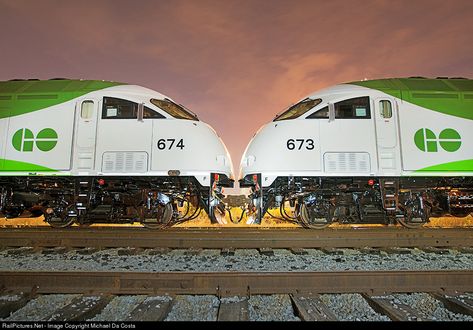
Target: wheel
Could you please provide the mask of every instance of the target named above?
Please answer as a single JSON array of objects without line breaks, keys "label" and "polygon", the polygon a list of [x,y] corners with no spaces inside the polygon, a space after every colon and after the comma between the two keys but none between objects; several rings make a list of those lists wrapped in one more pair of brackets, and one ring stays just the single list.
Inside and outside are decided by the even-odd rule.
[{"label": "wheel", "polygon": [[45,216],[45,220],[51,227],[58,228],[65,228],[70,226],[77,220],[76,216],[70,216],[65,212],[61,214],[54,214]]},{"label": "wheel", "polygon": [[226,224],[227,224],[227,220],[225,219],[226,213],[226,209],[224,204],[222,203],[217,204],[219,205],[214,206],[210,206],[209,211],[209,216],[211,220],[211,223]]},{"label": "wheel", "polygon": [[57,217],[53,217],[48,220],[47,221],[50,226],[56,228],[65,228],[70,226],[75,222],[76,218],[77,217],[71,217],[67,216],[65,219]]},{"label": "wheel", "polygon": [[154,216],[151,218],[145,217],[142,221],[143,226],[150,229],[158,229],[167,227],[172,225],[173,210],[172,203],[168,203],[164,205],[159,204],[155,210],[146,216]]},{"label": "wheel", "polygon": [[421,227],[428,221],[429,217],[429,213],[427,205],[422,205],[420,199],[418,198],[414,200],[410,199],[404,204],[403,209],[403,216],[396,219],[398,223],[407,228],[412,229],[416,229]]},{"label": "wheel", "polygon": [[69,214],[73,207],[72,203],[71,205],[65,206],[62,205],[52,209],[52,213],[45,212],[44,217],[45,215],[45,220],[51,227],[58,228],[65,228],[71,226],[77,219],[75,213],[73,216]]},{"label": "wheel", "polygon": [[308,206],[306,204],[302,203],[299,208],[299,218],[301,222],[302,226],[312,229],[322,229],[328,227],[332,223],[334,215],[334,208],[331,204],[327,203],[318,203]]},{"label": "wheel", "polygon": [[420,220],[418,221],[419,218],[407,219],[404,217],[402,218],[396,218],[396,219],[400,225],[401,224],[404,227],[411,229],[416,229],[422,227],[425,223]]}]

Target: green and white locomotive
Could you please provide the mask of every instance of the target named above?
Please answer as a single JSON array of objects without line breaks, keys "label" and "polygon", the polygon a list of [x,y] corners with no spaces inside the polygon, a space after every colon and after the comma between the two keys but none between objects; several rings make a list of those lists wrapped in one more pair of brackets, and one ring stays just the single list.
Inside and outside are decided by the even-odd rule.
[{"label": "green and white locomotive", "polygon": [[[259,130],[247,146],[240,165],[240,185],[252,188],[249,222],[258,223],[269,208],[280,207],[285,218],[311,228],[323,228],[335,221],[346,223],[375,222],[392,223],[396,220],[407,227],[418,227],[427,222],[430,216],[465,216],[473,211],[473,80],[461,78],[444,78],[430,79],[415,77],[358,81],[338,85],[315,92],[289,108]],[[285,212],[286,201],[292,206],[293,213]]]},{"label": "green and white locomotive", "polygon": [[232,162],[225,146],[213,128],[199,120],[195,114],[161,93],[140,86],[106,81],[53,79],[49,80],[17,80],[0,82],[0,210],[5,217],[16,217],[25,213],[33,216],[44,215],[45,221],[56,227],[65,227],[73,223],[86,224],[101,222],[141,222],[147,227],[158,228],[195,218],[203,207],[213,222],[223,222],[226,208],[221,201],[222,187],[233,186]]}]

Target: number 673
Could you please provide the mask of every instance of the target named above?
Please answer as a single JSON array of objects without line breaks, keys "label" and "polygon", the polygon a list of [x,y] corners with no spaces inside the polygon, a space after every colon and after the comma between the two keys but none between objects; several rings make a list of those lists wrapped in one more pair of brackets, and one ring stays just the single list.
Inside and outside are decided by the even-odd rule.
[{"label": "number 673", "polygon": [[315,147],[314,140],[312,139],[288,139],[286,145],[288,150],[300,150],[304,148],[308,150],[313,150]]}]

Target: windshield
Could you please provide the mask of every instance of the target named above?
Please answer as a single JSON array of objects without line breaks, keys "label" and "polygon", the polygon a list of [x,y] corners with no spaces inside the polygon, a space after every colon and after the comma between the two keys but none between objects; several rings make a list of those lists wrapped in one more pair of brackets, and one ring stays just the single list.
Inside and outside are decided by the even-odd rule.
[{"label": "windshield", "polygon": [[183,119],[194,120],[198,121],[198,119],[197,115],[193,113],[193,112],[181,105],[179,105],[175,103],[168,99],[160,100],[162,99],[151,99],[150,102],[156,106],[163,110],[173,117],[179,119]]},{"label": "windshield", "polygon": [[277,115],[273,121],[276,121],[292,119],[296,118],[300,116],[317,105],[323,100],[319,99],[311,99],[307,98],[296,104],[290,107],[280,115]]}]

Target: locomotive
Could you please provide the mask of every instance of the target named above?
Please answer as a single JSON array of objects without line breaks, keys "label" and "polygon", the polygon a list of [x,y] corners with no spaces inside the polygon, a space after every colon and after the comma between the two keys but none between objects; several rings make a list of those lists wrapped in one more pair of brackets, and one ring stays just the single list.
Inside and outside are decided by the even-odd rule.
[{"label": "locomotive", "polygon": [[431,216],[465,217],[473,211],[473,80],[464,78],[436,78],[410,77],[355,81],[336,85],[312,93],[276,116],[274,120],[260,128],[249,143],[241,159],[239,179],[240,186],[251,188],[248,223],[260,224],[263,214],[273,208],[279,208],[284,219],[295,222],[307,228],[325,228],[333,222],[346,223],[363,223],[400,224],[409,228],[417,228],[428,222]]},{"label": "locomotive", "polygon": [[30,216],[44,216],[45,221],[54,227],[66,227],[73,224],[86,225],[93,223],[128,223],[139,222],[149,228],[160,228],[196,218],[203,208],[213,223],[225,223],[225,206],[222,201],[222,187],[233,186],[233,168],[228,150],[214,129],[198,119],[197,115],[165,95],[141,86],[109,81],[62,79],[47,80],[13,80],[0,82],[0,211],[5,217],[10,218],[26,214]]}]

